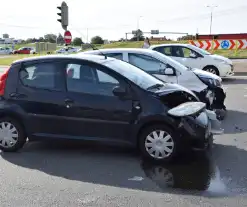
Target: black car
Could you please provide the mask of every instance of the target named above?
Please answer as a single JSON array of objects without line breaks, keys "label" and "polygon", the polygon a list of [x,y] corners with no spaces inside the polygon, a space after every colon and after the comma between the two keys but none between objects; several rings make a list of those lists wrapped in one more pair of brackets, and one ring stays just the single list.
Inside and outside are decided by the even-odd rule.
[{"label": "black car", "polygon": [[132,146],[140,148],[143,155],[154,160],[168,161],[188,147],[192,148],[205,149],[212,140],[213,129],[212,123],[216,122],[213,112],[205,110],[205,104],[198,101],[197,97],[190,91],[176,84],[166,84],[132,65],[116,59],[92,55],[51,55],[40,57],[28,58],[14,62],[6,73],[1,76],[0,81],[0,148],[5,151],[16,151],[24,146],[28,137],[29,141],[54,139],[61,140],[69,139],[107,142]]}]

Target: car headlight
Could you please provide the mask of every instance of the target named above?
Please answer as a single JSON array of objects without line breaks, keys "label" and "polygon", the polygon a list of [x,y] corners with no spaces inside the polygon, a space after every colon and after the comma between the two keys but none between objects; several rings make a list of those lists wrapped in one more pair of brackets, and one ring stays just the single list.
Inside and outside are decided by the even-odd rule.
[{"label": "car headlight", "polygon": [[206,104],[201,102],[187,102],[182,104],[181,104],[176,107],[173,108],[168,111],[168,114],[173,116],[180,117],[187,116],[195,114],[206,107]]},{"label": "car headlight", "polygon": [[199,77],[205,84],[209,86],[220,87],[222,86],[221,81],[220,81],[216,79],[206,77],[202,76],[199,76]]},{"label": "car headlight", "polygon": [[215,58],[213,59],[216,61],[224,64],[228,64],[228,65],[230,64],[226,61],[221,59]]}]

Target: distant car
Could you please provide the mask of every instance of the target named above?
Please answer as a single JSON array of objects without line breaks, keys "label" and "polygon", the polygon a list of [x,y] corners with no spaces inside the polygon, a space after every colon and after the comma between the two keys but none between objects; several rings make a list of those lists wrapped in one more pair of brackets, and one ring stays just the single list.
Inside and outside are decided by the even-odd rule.
[{"label": "distant car", "polygon": [[30,52],[30,54],[37,54],[36,51],[36,49],[34,47]]},{"label": "distant car", "polygon": [[35,48],[32,47],[24,47],[20,48],[18,50],[14,50],[13,53],[16,54],[32,54],[30,52]]},{"label": "distant car", "polygon": [[234,75],[234,71],[233,64],[231,60],[225,57],[218,55],[212,54],[207,51],[200,48],[192,45],[190,44],[163,44],[159,45],[152,45],[149,49],[157,51],[165,55],[170,57],[179,62],[185,66],[191,68],[197,68],[217,75],[221,77],[225,77]]},{"label": "distant car", "polygon": [[[79,51],[79,48],[72,47],[68,47],[68,49],[67,53],[75,53]],[[57,50],[56,51],[57,54],[61,54],[66,53],[66,48],[65,47]]]},{"label": "distant car", "polygon": [[183,151],[193,148],[205,150],[211,145],[214,132],[218,129],[220,124],[214,112],[205,109],[205,104],[198,101],[197,97],[189,90],[179,85],[165,83],[132,65],[116,59],[93,55],[54,55],[28,58],[15,61],[5,73],[0,76],[0,149],[9,152],[15,151],[23,147],[28,137],[29,141],[51,139],[58,141],[68,139],[105,142],[131,146],[139,148],[144,156],[157,161],[170,161]]},{"label": "distant car", "polygon": [[0,47],[0,55],[6,55],[13,54],[13,50],[11,48],[7,47]]}]

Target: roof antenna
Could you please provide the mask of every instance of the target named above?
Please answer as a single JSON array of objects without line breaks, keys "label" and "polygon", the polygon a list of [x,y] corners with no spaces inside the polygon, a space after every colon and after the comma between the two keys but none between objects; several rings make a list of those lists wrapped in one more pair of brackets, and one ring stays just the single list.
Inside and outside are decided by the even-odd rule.
[{"label": "roof antenna", "polygon": [[107,56],[103,53],[99,50],[101,49],[99,49],[91,44],[92,43],[86,43],[94,50],[98,50],[102,56],[104,56],[105,59],[107,59]]}]

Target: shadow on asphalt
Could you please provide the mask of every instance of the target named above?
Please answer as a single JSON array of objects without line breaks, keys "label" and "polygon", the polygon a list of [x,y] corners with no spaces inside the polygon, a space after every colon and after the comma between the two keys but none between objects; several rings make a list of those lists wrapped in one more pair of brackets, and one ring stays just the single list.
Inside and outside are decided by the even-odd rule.
[{"label": "shadow on asphalt", "polygon": [[225,78],[221,80],[223,80],[223,84],[225,85],[240,84],[238,85],[243,84],[247,84],[247,79],[241,78],[236,78],[232,77],[230,78]]},{"label": "shadow on asphalt", "polygon": [[228,110],[225,118],[222,122],[222,128],[224,128],[224,133],[227,134],[235,134],[247,132],[247,113],[240,111],[232,110]]},{"label": "shadow on asphalt", "polygon": [[[229,178],[234,179],[238,179],[245,176],[247,173],[246,163],[247,155],[246,151],[238,149],[235,147],[215,144],[212,153],[206,154],[197,153],[185,156],[179,160],[172,164],[155,164],[139,159],[134,150],[127,149],[116,147],[108,147],[73,144],[62,143],[58,144],[38,143],[27,144],[21,153],[3,153],[2,158],[15,165],[34,170],[40,171],[50,175],[77,181],[103,185],[147,191],[172,193],[177,194],[190,194],[208,197],[223,197],[235,195],[230,192],[227,185]],[[237,174],[236,178],[230,174]],[[226,176],[227,179],[223,179],[222,175]],[[241,183],[246,186],[246,181]],[[236,161],[239,162],[239,157],[241,162],[237,164]]]}]

